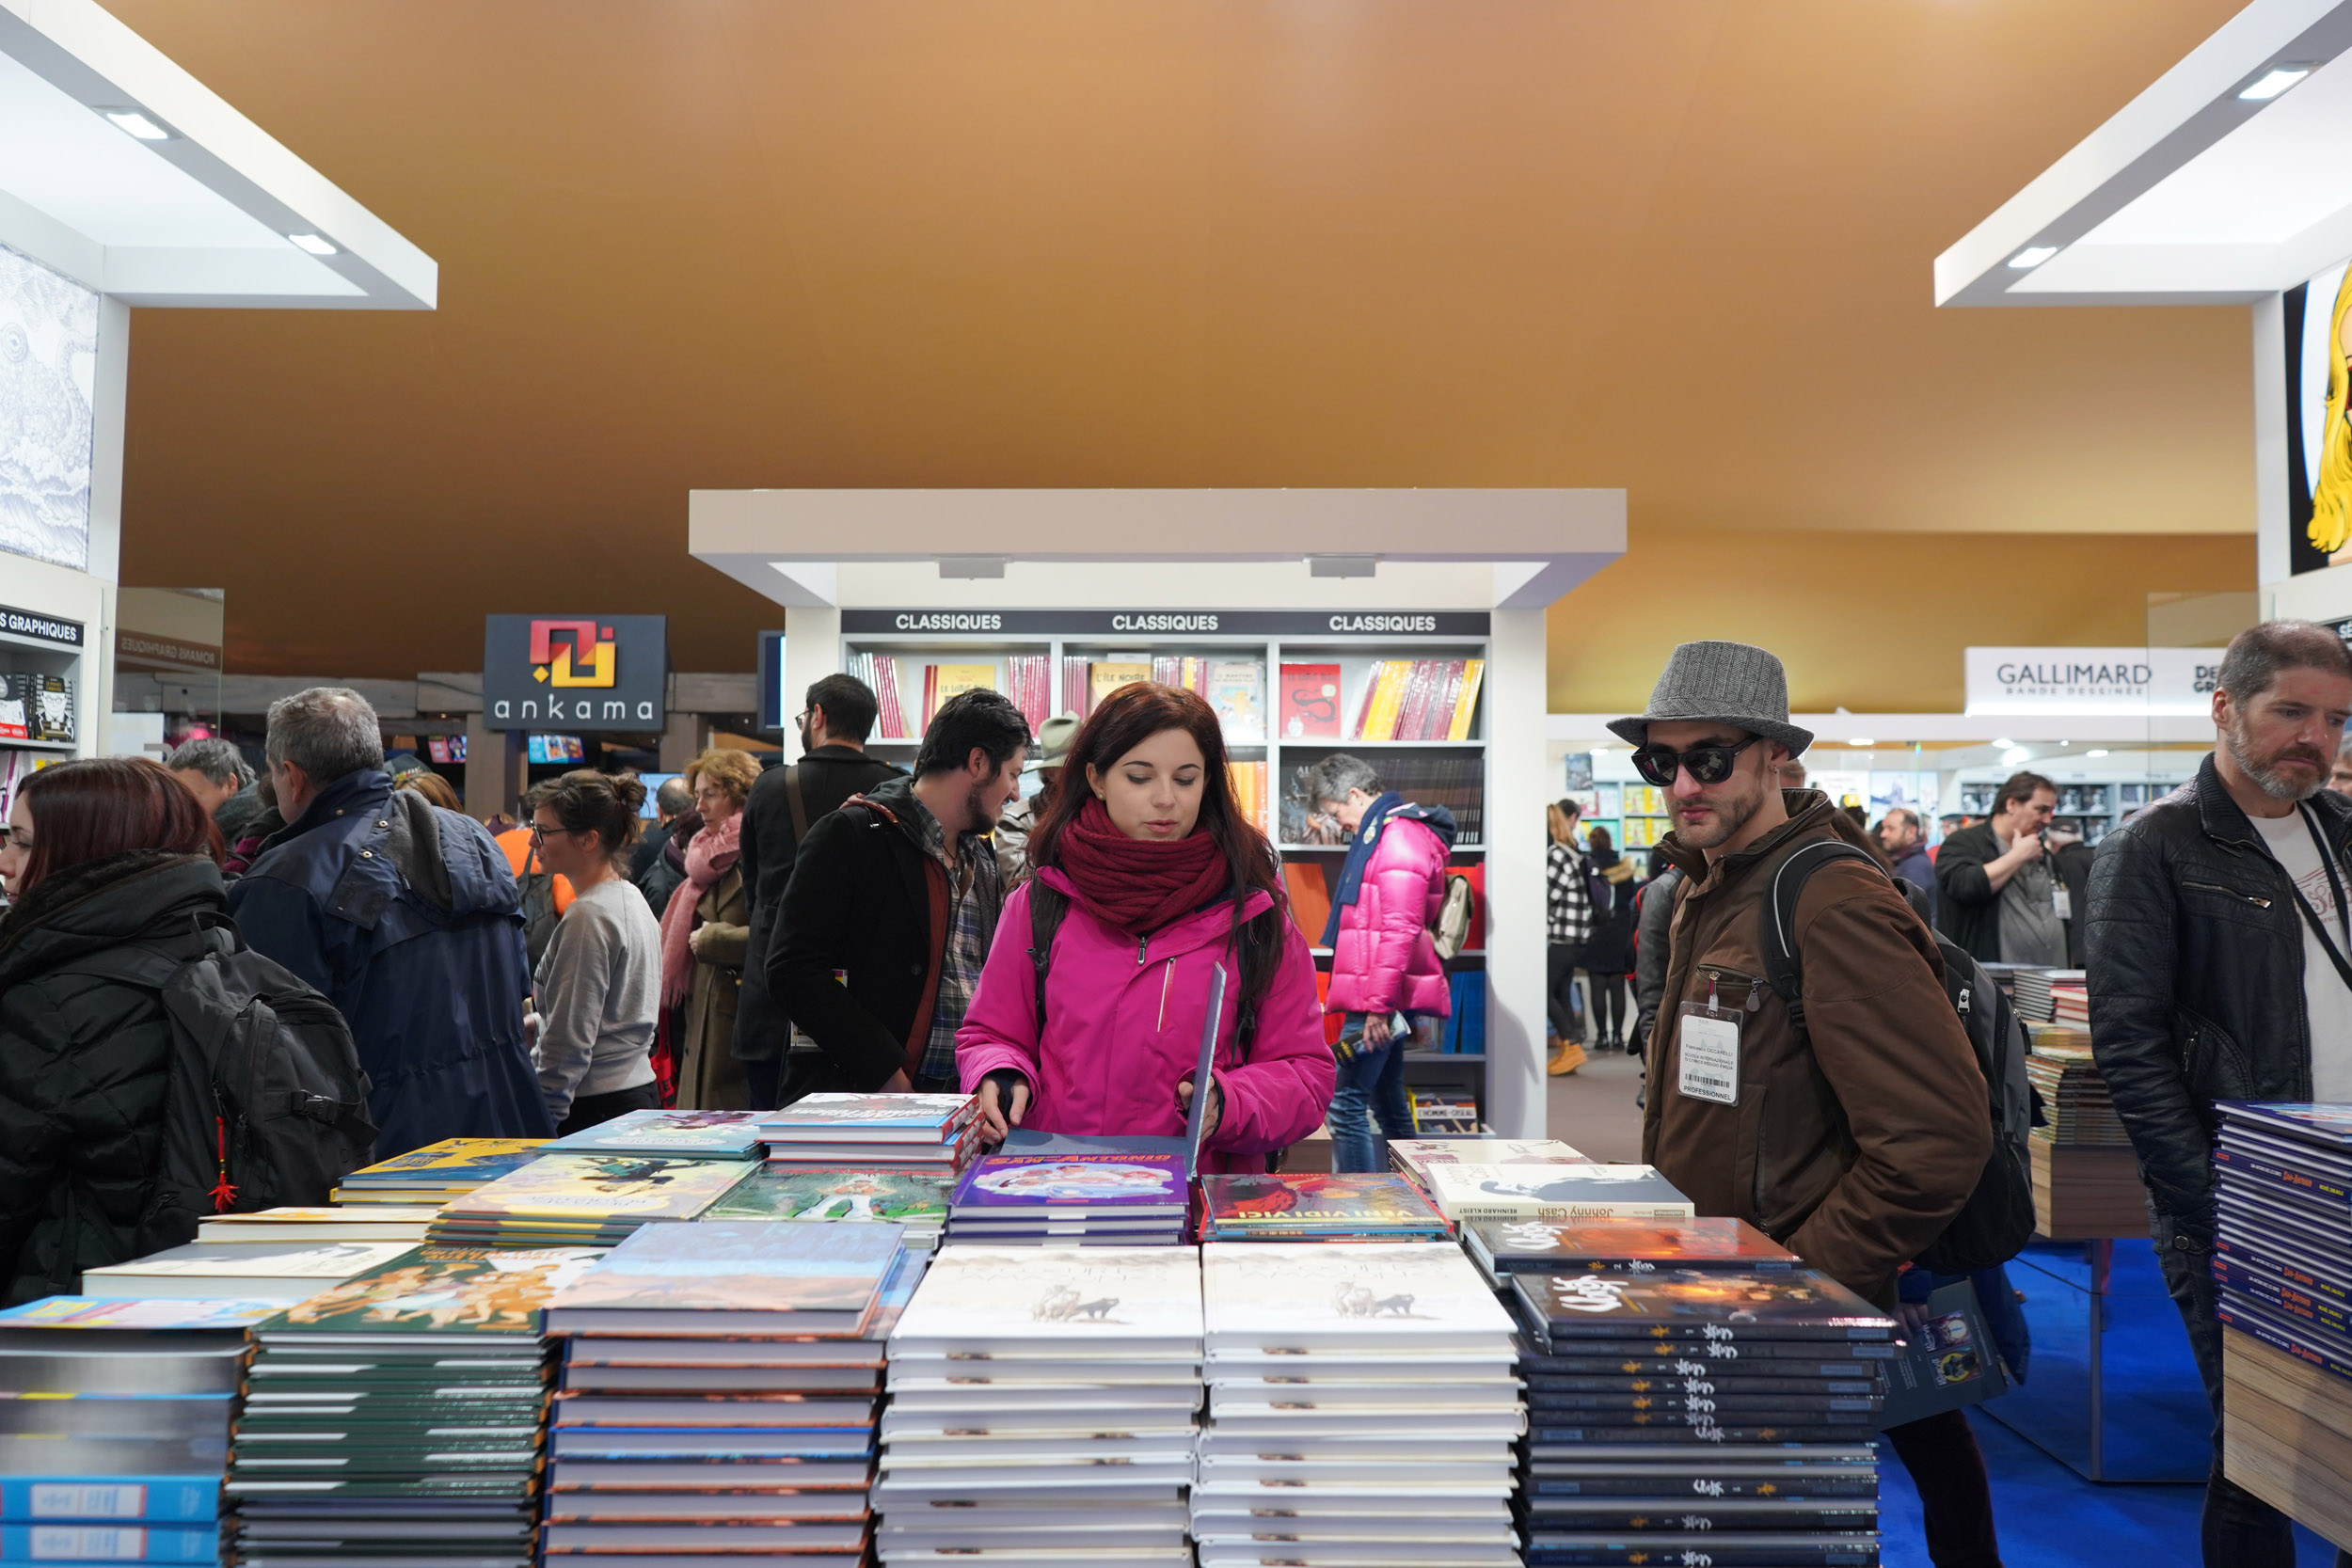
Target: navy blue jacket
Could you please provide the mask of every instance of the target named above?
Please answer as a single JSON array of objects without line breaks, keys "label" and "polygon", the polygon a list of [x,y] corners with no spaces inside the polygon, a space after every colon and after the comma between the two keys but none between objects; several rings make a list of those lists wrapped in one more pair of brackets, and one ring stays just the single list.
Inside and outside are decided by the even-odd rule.
[{"label": "navy blue jacket", "polygon": [[553,1132],[532,1066],[523,1030],[524,999],[531,987],[517,886],[503,851],[478,822],[392,789],[387,773],[368,768],[328,784],[298,820],[272,837],[230,895],[230,907],[250,944],[327,994],[349,1022],[373,1088],[369,1110],[379,1130],[379,1161],[450,1137],[546,1137]]}]

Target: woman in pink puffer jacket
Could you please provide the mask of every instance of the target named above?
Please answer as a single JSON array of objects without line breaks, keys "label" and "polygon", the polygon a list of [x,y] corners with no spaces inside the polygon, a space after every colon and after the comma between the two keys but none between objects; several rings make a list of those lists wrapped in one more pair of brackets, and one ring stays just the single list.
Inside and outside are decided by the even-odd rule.
[{"label": "woman in pink puffer jacket", "polygon": [[1386,1138],[1410,1137],[1415,1132],[1403,1082],[1404,1041],[1393,1033],[1398,1014],[1442,1018],[1451,1011],[1447,977],[1429,930],[1442,905],[1454,825],[1449,812],[1408,802],[1394,791],[1383,791],[1374,768],[1344,752],[1324,759],[1310,774],[1317,808],[1355,834],[1334,897],[1327,942],[1334,949],[1327,1008],[1345,1015],[1339,1047],[1341,1061],[1329,1118],[1338,1171],[1378,1171],[1370,1127],[1375,1117]]}]

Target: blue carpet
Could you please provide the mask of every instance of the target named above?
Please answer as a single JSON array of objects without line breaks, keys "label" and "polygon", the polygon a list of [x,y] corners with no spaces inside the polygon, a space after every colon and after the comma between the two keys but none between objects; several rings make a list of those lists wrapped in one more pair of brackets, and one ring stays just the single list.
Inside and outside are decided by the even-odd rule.
[{"label": "blue carpet", "polygon": [[[2198,1528],[2203,1488],[2193,1485],[2103,1485],[2088,1481],[1994,1420],[1971,1416],[1990,1473],[2004,1568],[2077,1568],[2090,1563],[2129,1564],[2129,1568],[2201,1568]],[[1886,1568],[1929,1568],[1917,1495],[1901,1465],[1882,1447],[1882,1560]],[[2331,1568],[2335,1551],[2318,1536],[2298,1528],[2298,1568]]]}]

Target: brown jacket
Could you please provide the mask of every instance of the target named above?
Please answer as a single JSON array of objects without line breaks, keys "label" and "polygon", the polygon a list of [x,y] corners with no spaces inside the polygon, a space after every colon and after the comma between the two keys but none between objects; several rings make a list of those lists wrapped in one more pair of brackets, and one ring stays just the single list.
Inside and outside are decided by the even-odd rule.
[{"label": "brown jacket", "polygon": [[[1796,846],[1831,835],[1863,843],[1851,819],[1816,790],[1785,791],[1791,820],[1751,847],[1712,863],[1668,835],[1661,847],[1686,875],[1672,923],[1670,965],[1656,1030],[1644,1137],[1645,1158],[1692,1199],[1700,1214],[1745,1218],[1859,1294],[1890,1306],[1894,1274],[1939,1233],[1973,1190],[1992,1149],[1985,1087],[1969,1040],[1944,990],[1941,960],[1932,938],[1885,875],[1849,860],[1822,865],[1808,881],[1795,913],[1807,1028],[1799,1031],[1763,977],[1762,926],[1772,873]],[[1679,1093],[1679,1005],[1707,1002],[1712,978],[1721,1007],[1740,1013],[1738,1103],[1730,1106]]]},{"label": "brown jacket", "polygon": [[677,1070],[677,1105],[693,1109],[750,1109],[748,1078],[743,1063],[733,1056],[732,1042],[749,926],[749,909],[739,867],[731,869],[701,894],[695,907],[694,948],[696,962],[685,1007]]}]

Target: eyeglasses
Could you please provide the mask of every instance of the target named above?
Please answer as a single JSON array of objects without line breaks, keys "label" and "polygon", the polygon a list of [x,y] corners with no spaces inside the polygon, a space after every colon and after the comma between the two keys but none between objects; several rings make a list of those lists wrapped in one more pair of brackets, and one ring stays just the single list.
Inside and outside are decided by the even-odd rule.
[{"label": "eyeglasses", "polygon": [[1673,784],[1679,769],[1687,768],[1694,781],[1701,785],[1718,784],[1729,777],[1737,756],[1763,737],[1753,734],[1736,744],[1709,743],[1679,752],[1658,746],[1645,746],[1633,752],[1631,759],[1638,773],[1653,786],[1663,787]]},{"label": "eyeglasses", "polygon": [[548,826],[534,821],[530,826],[530,834],[533,841],[542,841],[550,836],[560,834],[568,834],[573,831],[560,825]]}]

